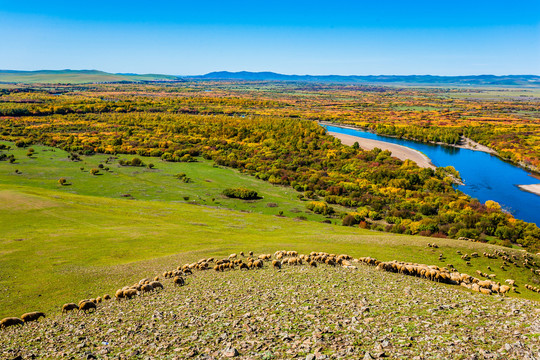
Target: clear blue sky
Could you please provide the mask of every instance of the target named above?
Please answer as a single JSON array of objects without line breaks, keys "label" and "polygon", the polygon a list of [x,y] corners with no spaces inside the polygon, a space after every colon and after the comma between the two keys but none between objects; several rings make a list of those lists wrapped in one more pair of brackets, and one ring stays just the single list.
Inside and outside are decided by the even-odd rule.
[{"label": "clear blue sky", "polygon": [[112,72],[160,73],[181,75],[202,74],[213,71],[272,71],[288,74],[423,74],[446,75],[490,74],[540,74],[540,0],[506,1],[491,0],[421,1],[359,1],[292,1],[212,1],[159,1],[74,1],[27,1],[0,0],[0,69],[34,70],[41,69],[97,69]]}]

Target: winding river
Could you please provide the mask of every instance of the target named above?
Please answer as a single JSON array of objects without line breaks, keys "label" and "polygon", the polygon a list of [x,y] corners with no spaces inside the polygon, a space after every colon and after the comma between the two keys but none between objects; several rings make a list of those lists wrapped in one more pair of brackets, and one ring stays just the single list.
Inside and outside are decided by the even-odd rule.
[{"label": "winding river", "polygon": [[458,189],[469,195],[478,199],[482,202],[489,200],[496,201],[506,210],[513,214],[516,218],[535,223],[540,226],[540,196],[521,190],[517,185],[533,184],[539,182],[526,171],[520,168],[503,161],[496,156],[483,152],[448,146],[436,145],[383,136],[360,130],[320,124],[328,130],[328,131],[392,143],[404,146],[420,151],[430,158],[433,164],[438,167],[453,166],[461,175],[465,185],[459,185]]}]

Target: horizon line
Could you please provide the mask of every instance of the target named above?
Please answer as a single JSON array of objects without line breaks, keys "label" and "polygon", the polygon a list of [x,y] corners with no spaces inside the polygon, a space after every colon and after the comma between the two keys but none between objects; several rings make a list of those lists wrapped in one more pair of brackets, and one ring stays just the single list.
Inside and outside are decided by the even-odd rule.
[{"label": "horizon line", "polygon": [[65,68],[63,69],[47,69],[29,70],[7,69],[0,69],[0,72],[30,72],[53,71],[71,71],[75,72],[80,71],[94,71],[118,75],[161,75],[183,77],[190,77],[203,76],[215,73],[228,73],[235,74],[244,73],[259,74],[268,73],[287,76],[311,76],[315,77],[320,76],[340,76],[344,77],[363,76],[420,76],[453,77],[476,76],[495,76],[499,77],[510,76],[536,76],[540,77],[540,74],[509,74],[497,75],[489,73],[450,75],[426,74],[421,74],[417,73],[413,74],[349,74],[345,75],[341,74],[334,74],[330,73],[326,74],[291,74],[281,73],[269,70],[259,71],[254,71],[242,70],[238,71],[222,70],[217,70],[199,74],[178,74],[155,72],[144,72],[140,73],[136,72],[112,72],[96,69],[75,69]]}]

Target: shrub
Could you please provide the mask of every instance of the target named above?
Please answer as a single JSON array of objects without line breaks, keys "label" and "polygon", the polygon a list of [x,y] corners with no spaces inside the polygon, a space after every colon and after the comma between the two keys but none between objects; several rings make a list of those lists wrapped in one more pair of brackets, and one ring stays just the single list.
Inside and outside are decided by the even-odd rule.
[{"label": "shrub", "polygon": [[245,200],[258,199],[259,199],[258,193],[256,191],[245,188],[228,188],[223,191],[224,195],[230,198],[237,198]]},{"label": "shrub", "polygon": [[91,169],[90,173],[93,175],[97,175],[99,173],[99,169],[95,168]]},{"label": "shrub", "polygon": [[422,214],[427,216],[432,215],[436,215],[438,211],[437,207],[428,205],[429,204],[424,204],[422,205],[421,205],[419,210]]},{"label": "shrub", "polygon": [[179,160],[181,162],[194,162],[198,161],[189,154],[186,154],[182,156]]},{"label": "shrub", "polygon": [[146,166],[150,169],[152,169],[156,166],[152,163],[150,163]]},{"label": "shrub", "polygon": [[185,173],[179,173],[173,176],[185,183],[191,183],[192,181],[192,179],[188,177],[187,176]]},{"label": "shrub", "polygon": [[385,221],[390,224],[400,224],[402,220],[401,218],[392,216],[389,216],[385,218]]},{"label": "shrub", "polygon": [[65,178],[60,178],[58,181],[59,184],[63,186],[64,185],[68,182],[67,181]]},{"label": "shrub", "polygon": [[352,226],[356,224],[357,224],[357,222],[355,218],[355,216],[348,214],[343,218],[342,223],[343,226]]},{"label": "shrub", "polygon": [[132,159],[130,163],[131,166],[142,166],[144,165],[141,159],[136,157]]},{"label": "shrub", "polygon": [[23,140],[17,140],[19,141],[15,142],[15,146],[18,147],[23,148],[28,146],[29,144],[29,143]]},{"label": "shrub", "polygon": [[128,160],[121,159],[119,160],[119,164],[122,166],[134,166],[138,167],[140,166],[144,166],[144,164],[140,158],[135,157],[134,159]]},{"label": "shrub", "polygon": [[369,224],[365,221],[361,221],[358,226],[360,228],[364,229],[368,229],[370,228],[370,224]]},{"label": "shrub", "polygon": [[378,220],[382,219],[382,216],[376,211],[372,211],[374,210],[370,211],[369,210],[368,217],[373,220]]},{"label": "shrub", "polygon": [[332,214],[335,212],[333,208],[329,206],[326,202],[316,201],[312,201],[307,204],[306,205],[307,208],[315,213],[319,214],[328,215]]}]

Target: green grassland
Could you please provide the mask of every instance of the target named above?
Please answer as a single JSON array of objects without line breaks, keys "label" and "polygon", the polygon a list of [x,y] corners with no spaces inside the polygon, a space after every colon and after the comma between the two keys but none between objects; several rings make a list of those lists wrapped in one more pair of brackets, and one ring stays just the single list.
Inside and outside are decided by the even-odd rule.
[{"label": "green grassland", "polygon": [[152,74],[116,74],[93,70],[54,70],[32,71],[4,71],[0,70],[0,82],[34,84],[34,83],[51,84],[61,83],[80,84],[102,82],[140,81],[157,81],[176,80],[175,76]]},{"label": "green grassland", "polygon": [[[322,221],[326,218],[306,210],[304,202],[298,199],[299,193],[290,187],[276,186],[241,173],[232,169],[214,166],[213,162],[198,158],[198,162],[186,163],[165,162],[158,158],[142,157],[131,155],[120,155],[116,160],[107,155],[81,156],[81,161],[70,161],[68,153],[62,150],[44,146],[31,146],[35,151],[31,156],[27,156],[28,149],[15,147],[13,143],[0,141],[0,144],[10,145],[12,149],[4,152],[15,156],[17,160],[12,164],[0,161],[0,184],[13,185],[21,185],[83,195],[118,198],[128,195],[133,200],[155,200],[171,202],[184,202],[273,215],[278,215],[281,211],[284,216],[295,217],[304,217],[310,220]],[[222,193],[224,189],[241,186],[258,191],[261,200],[241,201],[225,197]],[[130,160],[136,157],[143,159],[144,164],[154,164],[154,168],[150,169],[146,166],[135,167],[118,165],[120,160]],[[192,180],[187,184],[174,176],[181,173]],[[67,184],[63,186],[57,182],[61,178],[66,178]],[[93,168],[101,170],[97,175],[90,174]],[[99,164],[103,164],[103,169],[99,169]]]},{"label": "green grassland", "polygon": [[[516,279],[519,292],[510,295],[540,300],[540,295],[523,288],[524,283],[538,283],[539,277],[523,266],[500,269],[502,259],[473,258],[469,267],[457,252],[493,252],[496,246],[463,241],[391,234],[321,223],[322,216],[306,213],[294,190],[275,186],[229,169],[215,167],[208,161],[193,163],[164,163],[157,159],[141,158],[146,163],[154,162],[156,169],[137,167],[121,167],[116,160],[106,165],[107,156],[99,155],[84,158],[79,163],[69,160],[66,153],[58,149],[34,146],[36,155],[26,156],[28,149],[12,149],[18,161],[12,164],[6,161],[0,161],[0,317],[17,316],[28,311],[57,312],[63,303],[102,295],[144,277],[153,276],[187,262],[191,262],[207,256],[222,256],[241,251],[265,253],[287,248],[301,252],[321,251],[350,254],[355,257],[370,256],[387,261],[393,259],[440,265],[452,264],[460,271],[475,275],[476,270],[497,274],[497,280]],[[263,198],[254,202],[221,197],[221,190],[231,186],[243,186],[257,190]],[[110,168],[109,172],[102,170],[103,175],[91,175],[89,171],[100,163]],[[183,183],[172,175],[184,171],[193,183]],[[71,185],[60,186],[58,177],[65,177]],[[299,208],[309,221],[297,220]],[[439,244],[439,249],[427,247],[427,242]],[[129,192],[134,199],[120,197]],[[267,207],[268,202],[276,203],[278,207]],[[274,216],[280,210],[284,211],[283,217]],[[469,291],[454,285],[455,291]],[[505,249],[516,254],[521,252]]]}]

